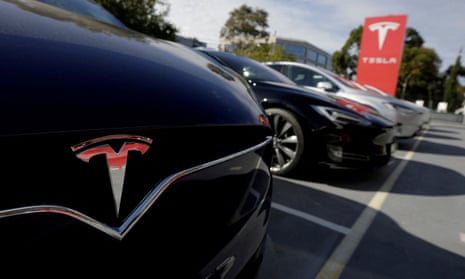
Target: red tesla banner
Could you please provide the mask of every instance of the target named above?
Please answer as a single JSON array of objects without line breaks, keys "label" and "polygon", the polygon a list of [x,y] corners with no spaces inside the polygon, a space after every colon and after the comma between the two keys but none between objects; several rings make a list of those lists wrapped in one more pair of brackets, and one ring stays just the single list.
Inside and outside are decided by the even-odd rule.
[{"label": "red tesla banner", "polygon": [[360,83],[374,86],[394,96],[395,96],[405,36],[407,15],[393,15],[395,16],[374,17],[366,18],[363,29],[357,71],[357,76],[356,81]]}]

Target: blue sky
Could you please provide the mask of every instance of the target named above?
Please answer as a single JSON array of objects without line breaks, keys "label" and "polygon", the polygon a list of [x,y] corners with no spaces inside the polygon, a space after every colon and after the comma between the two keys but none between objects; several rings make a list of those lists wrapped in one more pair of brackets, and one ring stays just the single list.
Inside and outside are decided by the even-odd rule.
[{"label": "blue sky", "polygon": [[[245,4],[254,8],[260,8],[268,12],[268,32],[272,33],[276,32],[277,36],[281,37],[305,40],[330,53],[340,49],[348,38],[351,31],[359,25],[363,25],[366,17],[407,14],[407,26],[416,29],[425,41],[424,47],[433,48],[442,60],[441,71],[450,65],[454,63],[461,47],[465,48],[465,2],[461,0],[445,0],[441,1],[429,0],[352,0],[346,1],[330,0],[250,0],[246,2],[237,0],[166,0],[170,5],[169,15],[166,19],[177,27],[180,31],[180,35],[196,38],[207,43],[209,47],[217,48],[220,30],[228,18],[231,11]],[[462,58],[462,65],[465,65],[465,60]]]}]

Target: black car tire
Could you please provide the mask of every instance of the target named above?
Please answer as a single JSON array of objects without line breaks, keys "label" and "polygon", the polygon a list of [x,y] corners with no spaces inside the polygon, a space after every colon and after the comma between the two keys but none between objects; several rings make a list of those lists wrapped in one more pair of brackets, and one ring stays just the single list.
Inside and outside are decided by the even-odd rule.
[{"label": "black car tire", "polygon": [[295,170],[302,158],[304,150],[304,135],[302,127],[293,113],[279,108],[267,108],[265,111],[269,118],[270,124],[273,130],[273,159],[270,169],[273,174],[284,176]]}]

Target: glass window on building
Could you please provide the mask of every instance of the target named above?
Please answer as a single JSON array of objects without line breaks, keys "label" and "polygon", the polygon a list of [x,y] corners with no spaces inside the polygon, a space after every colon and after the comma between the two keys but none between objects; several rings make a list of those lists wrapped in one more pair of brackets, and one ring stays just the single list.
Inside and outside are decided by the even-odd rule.
[{"label": "glass window on building", "polygon": [[291,44],[287,44],[284,49],[284,52],[289,54],[293,54],[296,58],[299,57],[305,57],[305,47],[303,46]]},{"label": "glass window on building", "polygon": [[318,55],[318,64],[322,66],[326,67],[327,59],[327,57],[323,55]]},{"label": "glass window on building", "polygon": [[307,49],[307,59],[315,63],[317,62],[317,53],[311,49]]}]

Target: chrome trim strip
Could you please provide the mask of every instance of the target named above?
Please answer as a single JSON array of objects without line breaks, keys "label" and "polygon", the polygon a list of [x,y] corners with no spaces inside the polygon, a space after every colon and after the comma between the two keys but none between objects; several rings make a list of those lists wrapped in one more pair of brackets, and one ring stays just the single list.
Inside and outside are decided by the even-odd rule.
[{"label": "chrome trim strip", "polygon": [[71,147],[72,151],[76,152],[90,145],[95,144],[101,142],[117,139],[122,139],[126,140],[130,139],[137,140],[151,144],[153,140],[149,138],[141,136],[136,135],[132,135],[123,134],[119,135],[115,135],[105,136],[99,138],[91,139],[93,140],[88,140],[82,143],[75,145]]},{"label": "chrome trim strip", "polygon": [[199,171],[225,162],[239,157],[245,154],[261,148],[267,145],[272,139],[272,137],[267,137],[266,140],[259,144],[241,151],[216,160],[193,167],[176,173],[167,177],[158,184],[141,202],[123,222],[119,227],[112,227],[80,212],[67,207],[55,205],[48,205],[28,206],[4,210],[0,210],[0,218],[4,218],[27,214],[48,213],[62,214],[76,219],[121,241],[125,236],[139,220],[150,208],[169,186],[178,180],[188,175]]}]

